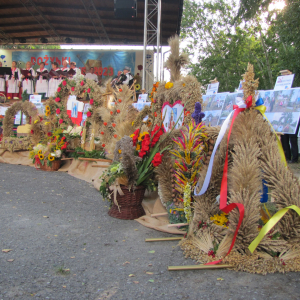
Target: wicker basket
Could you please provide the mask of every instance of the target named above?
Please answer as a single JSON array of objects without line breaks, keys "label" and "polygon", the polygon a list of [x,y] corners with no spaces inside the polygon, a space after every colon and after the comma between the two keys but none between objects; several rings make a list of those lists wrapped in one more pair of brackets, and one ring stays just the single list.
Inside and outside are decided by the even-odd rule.
[{"label": "wicker basket", "polygon": [[117,201],[120,208],[120,212],[118,207],[113,203],[111,208],[108,213],[111,217],[117,218],[120,219],[131,220],[136,219],[146,214],[141,204],[143,200],[145,191],[145,187],[143,186],[139,186],[133,191],[132,189],[129,191],[127,186],[121,185],[120,186],[124,194],[123,196],[119,195],[119,193],[117,193]]},{"label": "wicker basket", "polygon": [[61,160],[56,160],[52,161],[52,162],[51,166],[47,166],[47,163],[43,164],[45,165],[40,165],[40,169],[44,171],[56,171],[60,168],[61,164]]}]

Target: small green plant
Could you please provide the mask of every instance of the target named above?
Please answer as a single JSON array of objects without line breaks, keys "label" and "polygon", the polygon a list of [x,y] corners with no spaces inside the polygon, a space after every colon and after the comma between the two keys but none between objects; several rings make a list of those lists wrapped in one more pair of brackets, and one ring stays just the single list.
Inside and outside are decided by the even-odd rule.
[{"label": "small green plant", "polygon": [[60,266],[56,268],[56,274],[62,275],[66,275],[70,274],[70,269],[65,268],[64,266]]}]

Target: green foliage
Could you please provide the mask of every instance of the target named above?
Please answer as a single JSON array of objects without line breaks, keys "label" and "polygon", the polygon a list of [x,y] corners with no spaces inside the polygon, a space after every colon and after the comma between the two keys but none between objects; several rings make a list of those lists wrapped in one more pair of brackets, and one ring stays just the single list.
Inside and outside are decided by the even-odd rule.
[{"label": "green foliage", "polygon": [[[260,8],[266,6],[268,1],[258,0],[242,0],[241,5],[250,5],[252,10],[244,10],[252,17],[245,22],[240,18],[235,18],[238,14],[238,0],[216,0],[209,2],[205,0],[185,0],[184,5],[184,11],[182,21],[181,39],[189,41],[185,51],[197,56],[198,62],[190,64],[190,71],[204,86],[216,77],[220,83],[219,92],[233,92],[238,85],[246,69],[248,62],[254,65],[255,74],[259,79],[259,90],[273,89],[280,70],[288,69],[295,74],[294,87],[300,85],[300,37],[299,33],[300,25],[299,17],[300,9],[299,0],[287,0],[287,6],[281,12],[275,11],[268,11],[261,15],[262,8],[258,10],[249,4],[256,2]],[[252,9],[257,11],[254,15]]]},{"label": "green foliage", "polygon": [[75,150],[75,152],[70,152],[68,156],[76,159],[79,157],[90,158],[101,159],[99,158],[105,159],[106,157],[105,152],[103,151],[94,150],[90,151],[87,151],[79,147],[78,146]]}]

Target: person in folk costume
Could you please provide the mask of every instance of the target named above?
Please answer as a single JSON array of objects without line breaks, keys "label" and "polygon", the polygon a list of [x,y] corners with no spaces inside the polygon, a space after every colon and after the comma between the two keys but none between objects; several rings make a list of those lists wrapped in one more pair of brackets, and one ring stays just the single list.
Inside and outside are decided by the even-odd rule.
[{"label": "person in folk costume", "polygon": [[[42,99],[44,97],[48,97],[48,77],[39,75],[41,76],[36,76],[36,93],[40,94],[42,95]],[[41,62],[39,66],[40,66],[36,71],[41,73],[48,70],[45,67],[45,63],[43,62]],[[44,93],[44,96],[43,95]]]},{"label": "person in folk costume", "polygon": [[11,66],[12,75],[6,75],[7,96],[7,97],[11,99],[14,98],[19,98],[19,90],[21,77],[21,73],[19,68],[17,68],[17,63],[16,61],[12,61],[12,68]]},{"label": "person in folk costume", "polygon": [[73,78],[73,76],[77,76],[81,74],[81,70],[80,69],[76,67],[76,62],[71,62],[70,65],[70,69],[72,69],[77,73],[74,75],[69,77]]},{"label": "person in folk costume", "polygon": [[[61,78],[58,76],[54,76],[49,80],[48,97],[52,97],[56,95],[55,94],[59,85],[61,82]],[[55,71],[61,70],[58,68],[58,64],[57,62],[53,62],[52,65],[52,69]]]},{"label": "person in folk costume", "polygon": [[[64,72],[68,72],[69,70],[68,66],[67,68],[69,62],[67,61],[69,60],[64,60],[62,64],[63,64],[63,67],[60,69]],[[61,78],[65,78],[68,77],[67,73],[64,77],[64,75],[61,75]]]},{"label": "person in folk costume", "polygon": [[[0,75],[0,93],[6,95],[5,86],[5,75]],[[2,62],[0,62],[0,67],[2,67]]]},{"label": "person in folk costume", "polygon": [[25,76],[23,75],[21,75],[23,91],[27,90],[27,94],[29,94],[29,95],[34,93],[34,76],[36,75],[34,70],[31,66],[31,62],[29,60],[26,64],[26,70],[31,72],[28,75],[29,78],[25,78]]},{"label": "person in folk costume", "polygon": [[124,69],[117,82],[117,84],[124,84],[130,86],[132,85],[134,79],[131,73],[130,74],[131,69],[129,67],[125,66]]}]

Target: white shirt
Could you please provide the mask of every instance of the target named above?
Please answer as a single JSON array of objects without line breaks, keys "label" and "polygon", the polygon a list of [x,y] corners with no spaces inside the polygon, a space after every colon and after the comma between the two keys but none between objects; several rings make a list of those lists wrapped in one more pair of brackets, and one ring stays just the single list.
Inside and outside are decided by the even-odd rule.
[{"label": "white shirt", "polygon": [[126,76],[126,80],[121,83],[127,85],[128,85],[130,80],[134,78],[133,77],[130,73],[127,73]]},{"label": "white shirt", "polygon": [[90,79],[95,81],[98,82],[98,76],[95,74],[89,73],[88,72],[85,76],[86,79]]}]

